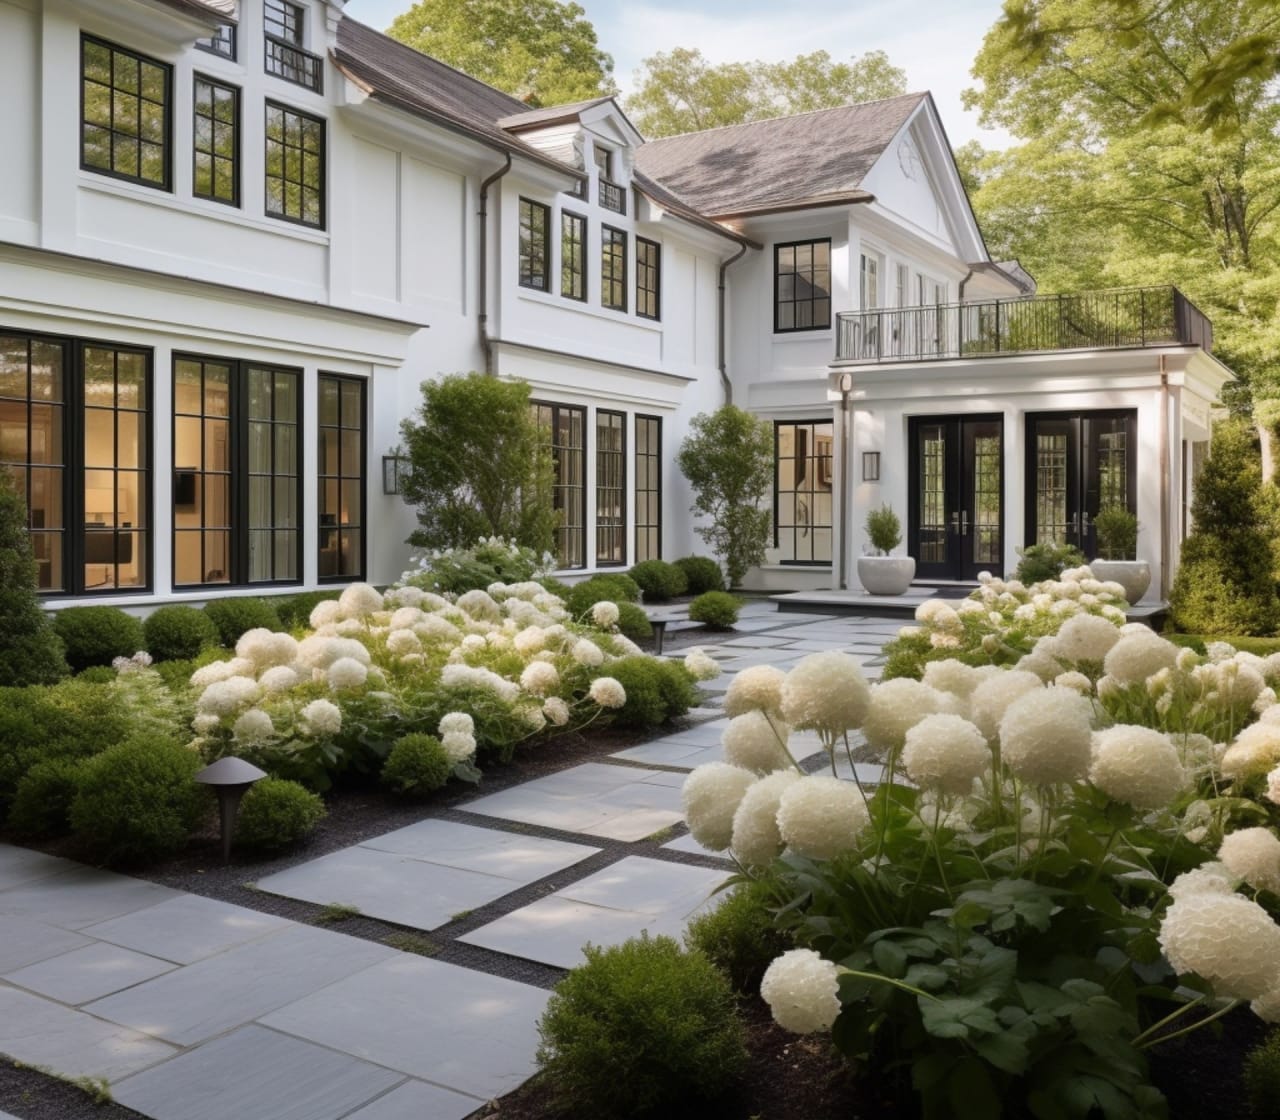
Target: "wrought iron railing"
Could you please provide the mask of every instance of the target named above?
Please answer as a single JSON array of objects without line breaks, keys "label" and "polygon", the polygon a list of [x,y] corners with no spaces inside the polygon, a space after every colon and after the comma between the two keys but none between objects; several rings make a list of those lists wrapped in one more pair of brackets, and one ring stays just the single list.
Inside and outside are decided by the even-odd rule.
[{"label": "wrought iron railing", "polygon": [[264,68],[267,73],[297,84],[319,93],[323,92],[323,59],[283,40],[267,35],[265,39],[265,51]]},{"label": "wrought iron railing", "polygon": [[599,181],[599,205],[603,208],[621,214],[626,214],[626,194],[624,188],[601,177]]},{"label": "wrought iron railing", "polygon": [[1213,342],[1212,323],[1180,292],[1171,285],[1010,299],[838,313],[836,361],[867,363],[914,361],[998,356],[1083,349],[1123,349],[1170,345],[1195,345],[1211,353]]}]

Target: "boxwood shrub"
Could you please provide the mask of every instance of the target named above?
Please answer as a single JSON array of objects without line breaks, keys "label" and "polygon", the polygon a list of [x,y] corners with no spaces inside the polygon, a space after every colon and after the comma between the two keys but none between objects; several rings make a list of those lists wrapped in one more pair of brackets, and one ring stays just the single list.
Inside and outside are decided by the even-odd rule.
[{"label": "boxwood shrub", "polygon": [[382,767],[381,776],[383,783],[397,793],[414,797],[424,796],[444,786],[452,773],[453,765],[439,739],[426,733],[412,733],[402,737],[396,741]]},{"label": "boxwood shrub", "polygon": [[729,593],[721,591],[709,591],[700,595],[691,602],[689,609],[689,617],[691,621],[699,622],[715,629],[729,629],[739,620],[740,601]]},{"label": "boxwood shrub", "polygon": [[203,648],[217,644],[219,640],[218,628],[204,611],[187,605],[174,604],[160,607],[143,621],[143,632],[147,650],[155,661],[188,660],[197,656]]},{"label": "boxwood shrub", "polygon": [[616,604],[619,610],[618,628],[621,633],[633,641],[637,642],[646,640],[652,637],[653,629],[642,607],[635,603],[621,602]]},{"label": "boxwood shrub", "polygon": [[245,598],[235,597],[211,600],[203,609],[218,630],[220,644],[228,648],[233,648],[241,636],[249,630],[262,627],[275,631],[284,629],[275,607],[265,600],[252,597]]},{"label": "boxwood shrub", "polygon": [[50,758],[32,766],[18,782],[6,823],[17,835],[39,839],[53,838],[70,832],[70,807],[79,789],[85,766],[83,758]]},{"label": "boxwood shrub", "polygon": [[686,577],[687,593],[696,596],[708,591],[722,591],[726,588],[723,573],[719,564],[714,559],[698,556],[691,556],[676,560],[674,564]]},{"label": "boxwood shrub", "polygon": [[684,594],[687,588],[687,579],[684,572],[675,565],[659,559],[650,559],[633,566],[627,574],[640,588],[646,602],[665,602]]},{"label": "boxwood shrub", "polygon": [[104,606],[66,607],[58,612],[54,624],[56,632],[65,645],[66,659],[72,670],[78,672],[92,666],[110,666],[115,657],[129,657],[146,647],[141,621],[115,607]]},{"label": "boxwood shrub", "polygon": [[236,845],[252,851],[273,851],[293,845],[311,834],[327,813],[322,798],[295,781],[276,778],[267,778],[259,781],[247,791],[241,803],[234,838]]},{"label": "boxwood shrub", "polygon": [[639,603],[641,596],[640,588],[630,577],[622,573],[609,573],[595,575],[571,588],[565,605],[575,619],[580,619],[596,602],[609,601],[617,603]]}]

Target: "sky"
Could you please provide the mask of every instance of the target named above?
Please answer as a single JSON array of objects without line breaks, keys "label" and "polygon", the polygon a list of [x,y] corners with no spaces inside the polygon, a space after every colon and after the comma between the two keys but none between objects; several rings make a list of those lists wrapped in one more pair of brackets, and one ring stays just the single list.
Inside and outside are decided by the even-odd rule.
[{"label": "sky", "polygon": [[[824,49],[837,61],[877,49],[885,50],[893,64],[906,70],[909,91],[932,90],[953,147],[977,138],[985,147],[1005,147],[1011,140],[1004,132],[981,129],[976,115],[963,110],[960,93],[973,82],[968,71],[985,35],[1000,14],[1001,0],[809,0],[805,3],[750,0],[577,0],[594,26],[601,48],[613,56],[615,78],[624,96],[635,87],[635,73],[644,57],[677,47],[697,48],[713,63],[760,60],[779,61]],[[353,18],[383,31],[413,0],[348,0],[345,11]]]}]

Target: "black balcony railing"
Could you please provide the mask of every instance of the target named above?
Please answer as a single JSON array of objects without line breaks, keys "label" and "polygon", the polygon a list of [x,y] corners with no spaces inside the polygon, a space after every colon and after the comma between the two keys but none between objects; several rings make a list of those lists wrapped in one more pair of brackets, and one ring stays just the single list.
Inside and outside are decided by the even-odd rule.
[{"label": "black balcony railing", "polygon": [[1211,353],[1213,341],[1212,324],[1183,294],[1170,285],[1094,292],[839,313],[836,361],[881,363],[998,356],[1083,349],[1122,349],[1174,345],[1195,345]]},{"label": "black balcony railing", "polygon": [[283,40],[267,35],[265,39],[265,51],[264,68],[267,73],[297,84],[319,93],[323,93],[323,59]]},{"label": "black balcony railing", "polygon": [[626,194],[624,188],[601,177],[599,181],[599,205],[603,208],[621,214],[626,214]]}]

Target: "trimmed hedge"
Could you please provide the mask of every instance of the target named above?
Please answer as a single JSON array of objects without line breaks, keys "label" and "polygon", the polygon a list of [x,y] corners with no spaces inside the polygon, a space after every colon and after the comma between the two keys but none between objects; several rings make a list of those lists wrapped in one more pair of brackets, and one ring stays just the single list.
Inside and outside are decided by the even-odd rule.
[{"label": "trimmed hedge", "polygon": [[266,600],[250,597],[246,598],[225,598],[212,600],[204,606],[204,611],[217,629],[220,643],[229,649],[233,649],[241,636],[249,630],[262,627],[275,631],[284,629],[281,620],[274,606]]},{"label": "trimmed hedge", "polygon": [[54,623],[55,629],[65,646],[67,662],[76,673],[92,666],[110,666],[115,657],[129,657],[146,647],[141,621],[115,607],[104,606],[67,607],[58,612]]},{"label": "trimmed hedge", "polygon": [[201,649],[218,644],[219,632],[213,622],[205,612],[195,607],[174,604],[160,607],[143,621],[143,632],[147,650],[155,661],[189,660],[197,656]]},{"label": "trimmed hedge", "polygon": [[238,846],[255,851],[274,851],[293,845],[311,834],[327,813],[322,799],[298,783],[287,779],[266,778],[253,785],[246,793],[240,807],[233,840]]},{"label": "trimmed hedge", "polygon": [[383,783],[399,794],[415,797],[425,796],[446,785],[454,766],[438,737],[423,733],[412,733],[402,737],[396,741],[382,767],[381,776]]},{"label": "trimmed hedge", "polygon": [[641,562],[630,569],[628,576],[641,588],[645,602],[665,602],[683,594],[687,591],[688,582],[684,572],[676,565],[657,559],[652,559]]},{"label": "trimmed hedge", "polygon": [[689,608],[689,619],[716,629],[729,629],[737,622],[740,610],[740,601],[730,593],[719,591],[711,591],[704,593],[693,600]]},{"label": "trimmed hedge", "polygon": [[725,591],[725,582],[723,572],[720,566],[714,559],[697,556],[690,556],[675,560],[674,564],[686,577],[687,593],[696,596],[708,591]]},{"label": "trimmed hedge", "polygon": [[597,574],[571,587],[566,602],[567,609],[575,619],[581,619],[597,602],[608,601],[618,603],[639,603],[641,596],[640,588],[630,577],[622,573]]}]

